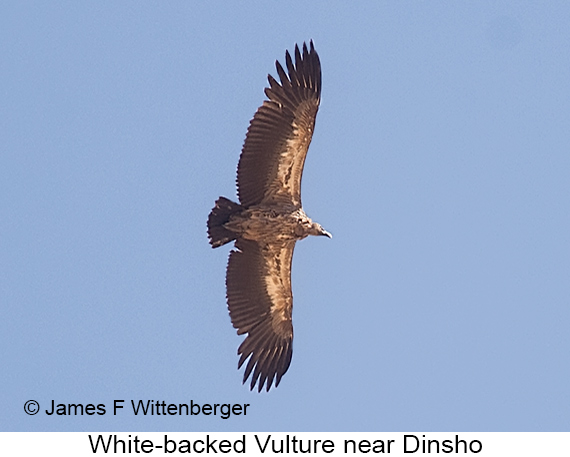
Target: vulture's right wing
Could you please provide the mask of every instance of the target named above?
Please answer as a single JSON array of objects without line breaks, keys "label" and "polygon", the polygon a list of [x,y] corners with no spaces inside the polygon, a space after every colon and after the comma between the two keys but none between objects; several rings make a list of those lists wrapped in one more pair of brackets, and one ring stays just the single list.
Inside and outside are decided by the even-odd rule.
[{"label": "vulture's right wing", "polygon": [[310,51],[304,43],[302,53],[296,45],[294,54],[295,64],[288,51],[286,55],[287,74],[279,62],[275,62],[280,81],[280,84],[272,76],[268,76],[270,87],[264,90],[268,98],[256,112],[250,124],[238,166],[237,183],[240,202],[245,207],[262,203],[271,204],[279,203],[292,204],[301,208],[301,180],[306,155],[311,141],[320,100],[321,84],[321,70],[319,58],[311,40]]}]

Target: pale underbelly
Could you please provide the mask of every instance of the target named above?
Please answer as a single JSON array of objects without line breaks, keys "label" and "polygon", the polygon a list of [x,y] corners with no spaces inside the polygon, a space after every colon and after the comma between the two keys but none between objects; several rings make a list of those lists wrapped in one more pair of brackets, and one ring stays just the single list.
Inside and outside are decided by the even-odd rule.
[{"label": "pale underbelly", "polygon": [[281,215],[283,214],[259,213],[251,214],[241,215],[224,224],[226,228],[240,234],[240,237],[245,239],[263,242],[281,242],[298,240],[305,237],[299,235],[300,229],[299,219],[292,214]]}]

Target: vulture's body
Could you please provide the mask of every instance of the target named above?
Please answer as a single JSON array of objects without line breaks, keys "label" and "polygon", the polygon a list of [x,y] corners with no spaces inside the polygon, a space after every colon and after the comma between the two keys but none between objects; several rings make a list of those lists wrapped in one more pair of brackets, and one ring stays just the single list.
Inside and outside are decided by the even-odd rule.
[{"label": "vulture's body", "polygon": [[244,383],[252,375],[250,387],[269,390],[273,383],[277,386],[291,363],[293,334],[292,317],[291,263],[296,241],[311,235],[332,236],[306,215],[301,204],[301,179],[306,155],[312,136],[320,100],[321,74],[319,58],[311,41],[309,51],[304,44],[302,53],[295,46],[294,65],[290,53],[286,53],[287,74],[280,64],[275,62],[280,83],[269,75],[269,88],[264,89],[268,98],[256,112],[250,124],[238,166],[237,181],[239,204],[224,197],[218,199],[208,218],[208,236],[214,248],[235,240],[236,249],[230,252],[226,280],[228,306],[232,323],[239,334],[248,334],[238,350],[239,360],[238,369],[249,358],[244,375]]}]

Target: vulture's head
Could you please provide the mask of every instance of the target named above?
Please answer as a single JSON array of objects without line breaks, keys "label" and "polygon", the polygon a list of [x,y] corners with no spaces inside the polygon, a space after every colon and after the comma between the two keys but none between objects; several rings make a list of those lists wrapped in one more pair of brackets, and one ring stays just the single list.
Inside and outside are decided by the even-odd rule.
[{"label": "vulture's head", "polygon": [[313,222],[311,226],[310,232],[310,235],[319,236],[325,236],[329,238],[332,238],[332,234],[328,232],[319,224],[315,222]]}]

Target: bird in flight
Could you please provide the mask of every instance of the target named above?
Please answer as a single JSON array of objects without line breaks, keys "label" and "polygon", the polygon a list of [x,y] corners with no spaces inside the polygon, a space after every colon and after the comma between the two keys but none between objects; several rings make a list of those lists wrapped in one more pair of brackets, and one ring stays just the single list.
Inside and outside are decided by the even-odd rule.
[{"label": "bird in flight", "polygon": [[237,168],[237,186],[239,204],[221,196],[216,202],[207,220],[209,242],[214,249],[235,240],[235,249],[230,252],[226,276],[226,295],[231,320],[239,335],[248,334],[238,349],[238,369],[246,362],[243,384],[251,374],[250,390],[254,389],[257,383],[259,393],[265,385],[268,392],[273,383],[277,386],[291,364],[293,335],[292,314],[291,262],[296,241],[311,235],[333,237],[321,225],[311,220],[304,212],[301,202],[301,180],[306,156],[312,137],[321,94],[321,70],[319,58],[311,40],[309,50],[304,42],[302,51],[295,45],[294,60],[287,50],[285,57],[286,71],[277,60],[276,69],[280,82],[268,75],[269,86],[264,90],[267,98],[259,108],[250,123]]}]

